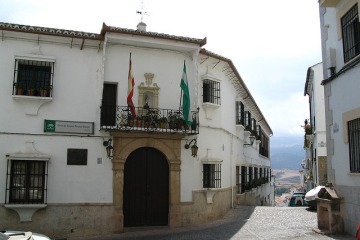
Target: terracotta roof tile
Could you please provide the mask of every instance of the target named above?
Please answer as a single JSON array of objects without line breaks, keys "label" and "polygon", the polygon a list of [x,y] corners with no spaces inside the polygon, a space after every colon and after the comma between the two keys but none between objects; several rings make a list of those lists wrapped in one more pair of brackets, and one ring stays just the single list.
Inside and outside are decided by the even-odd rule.
[{"label": "terracotta roof tile", "polygon": [[103,36],[99,34],[92,33],[79,31],[60,29],[34,26],[17,24],[0,22],[0,30],[16,31],[21,32],[36,33],[41,34],[52,35],[68,37],[84,38],[93,39],[103,39]]}]

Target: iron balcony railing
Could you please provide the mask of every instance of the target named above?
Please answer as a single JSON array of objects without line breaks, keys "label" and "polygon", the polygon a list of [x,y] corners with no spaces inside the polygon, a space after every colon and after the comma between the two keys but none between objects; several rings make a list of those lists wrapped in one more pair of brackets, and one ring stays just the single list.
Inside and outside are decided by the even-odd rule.
[{"label": "iron balcony railing", "polygon": [[176,133],[199,134],[199,111],[191,111],[192,124],[190,126],[186,125],[183,116],[183,112],[181,108],[176,110],[172,109],[149,108],[137,107],[135,109],[136,116],[135,119],[129,107],[125,106],[103,105],[101,109],[100,129],[105,130],[135,131],[148,131],[153,132]]}]

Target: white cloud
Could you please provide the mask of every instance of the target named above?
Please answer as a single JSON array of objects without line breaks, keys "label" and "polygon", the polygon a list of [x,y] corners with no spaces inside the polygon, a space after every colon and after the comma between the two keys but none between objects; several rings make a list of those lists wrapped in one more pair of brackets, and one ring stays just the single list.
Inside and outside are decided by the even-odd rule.
[{"label": "white cloud", "polygon": [[261,96],[255,96],[256,100],[262,105],[261,109],[266,118],[268,122],[271,126],[273,130],[274,136],[301,135],[305,134],[301,126],[306,118],[309,118],[308,102],[308,98],[303,95],[303,92],[298,92],[293,92],[289,97],[285,97],[281,99],[273,100],[268,99]]}]

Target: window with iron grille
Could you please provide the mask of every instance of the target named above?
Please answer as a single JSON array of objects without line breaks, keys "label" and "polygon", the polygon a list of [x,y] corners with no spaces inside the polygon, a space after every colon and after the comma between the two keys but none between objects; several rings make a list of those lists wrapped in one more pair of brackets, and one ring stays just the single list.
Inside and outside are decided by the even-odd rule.
[{"label": "window with iron grille", "polygon": [[215,81],[207,79],[204,79],[203,82],[203,102],[206,103],[211,103],[219,105],[221,104],[220,99],[220,82]]},{"label": "window with iron grille", "polygon": [[246,189],[247,191],[246,187],[248,183],[247,168],[246,166],[241,166],[241,193],[243,193],[245,192]]},{"label": "window with iron grille", "polygon": [[245,111],[245,129],[248,131],[254,130],[252,128],[252,122],[251,113],[249,111]]},{"label": "window with iron grille", "polygon": [[203,164],[203,188],[221,188],[221,164]]},{"label": "window with iron grille", "polygon": [[349,152],[350,168],[350,172],[355,173],[360,173],[360,118],[358,118],[348,122],[348,132]]},{"label": "window with iron grille", "polygon": [[256,132],[256,127],[257,129],[256,125],[257,127],[256,123],[256,119],[252,118],[254,119],[251,119],[251,130],[254,132]]},{"label": "window with iron grille", "polygon": [[253,167],[248,167],[248,177],[250,184],[253,180]]},{"label": "window with iron grille", "polygon": [[262,133],[261,126],[260,125],[256,125],[256,128],[257,140],[260,140],[261,138]]},{"label": "window with iron grille", "polygon": [[247,191],[246,186],[248,182],[247,179],[247,167],[245,166],[241,166],[241,169],[240,166],[236,166],[236,191],[238,194],[243,193],[244,193],[246,189]]},{"label": "window with iron grille", "polygon": [[15,59],[14,79],[13,84],[13,95],[23,95],[39,97],[51,97],[52,95],[53,78],[54,66],[54,62],[50,61],[39,61],[23,59]]},{"label": "window with iron grille", "polygon": [[344,62],[347,62],[355,57],[360,54],[360,27],[358,13],[358,4],[356,4],[341,18],[342,34],[343,46]]},{"label": "window with iron grille", "polygon": [[236,192],[239,193],[241,192],[241,177],[240,170],[240,166],[236,166]]},{"label": "window with iron grille", "polygon": [[245,123],[245,117],[244,104],[240,101],[236,101],[236,124],[239,125],[243,125],[244,127]]},{"label": "window with iron grille", "polygon": [[261,129],[260,130],[260,142],[261,140],[259,147],[259,154],[266,157],[269,157],[269,139]]},{"label": "window with iron grille", "polygon": [[254,179],[255,181],[259,178],[258,173],[258,168],[256,167],[254,167]]},{"label": "window with iron grille", "polygon": [[7,183],[9,183],[7,188],[7,192],[6,203],[13,204],[41,204],[46,203],[46,196],[47,166],[46,161],[13,160],[8,160],[8,164]]}]

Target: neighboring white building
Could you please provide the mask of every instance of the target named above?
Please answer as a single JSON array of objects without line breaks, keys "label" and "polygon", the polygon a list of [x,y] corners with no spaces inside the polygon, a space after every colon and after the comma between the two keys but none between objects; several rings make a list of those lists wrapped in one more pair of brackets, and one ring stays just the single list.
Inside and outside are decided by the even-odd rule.
[{"label": "neighboring white building", "polygon": [[355,235],[357,227],[360,222],[360,150],[359,146],[360,140],[360,100],[359,95],[360,83],[359,79],[360,71],[359,67],[360,59],[360,46],[359,1],[355,0],[320,0],[320,16],[322,41],[323,69],[324,79],[322,83],[324,85],[326,125],[327,137],[326,143],[327,147],[327,164],[328,182],[333,184],[336,190],[343,198],[341,208],[341,215],[344,221],[344,229],[347,234]]},{"label": "neighboring white building", "polygon": [[309,124],[305,129],[309,128],[308,133],[305,131],[305,136],[304,143],[306,151],[306,158],[304,163],[304,167],[307,183],[307,191],[311,189],[315,186],[321,185],[325,186],[327,182],[326,138],[325,119],[324,87],[320,84],[323,79],[323,71],[322,62],[308,68],[305,85],[304,96],[308,95],[309,99],[309,105],[310,119]]},{"label": "neighboring white building", "polygon": [[[203,223],[220,218],[236,204],[257,205],[274,205],[274,197],[270,187],[270,139],[272,131],[233,63],[228,59],[202,48],[207,40],[147,32],[145,24],[139,23],[137,31],[103,25],[100,34],[6,23],[0,23],[0,66],[2,66],[0,97],[0,227],[7,229],[29,229],[47,234],[55,238],[93,235],[123,232],[125,227],[140,226],[168,226],[172,228]],[[192,126],[183,126],[180,82],[183,74],[184,62],[188,81]],[[132,108],[128,107],[128,79],[130,67],[130,55],[135,85],[132,100],[137,118],[133,119]],[[172,120],[177,117],[181,119],[175,125]],[[251,136],[256,136],[255,141],[250,144]],[[164,127],[159,118],[166,120]]]}]

